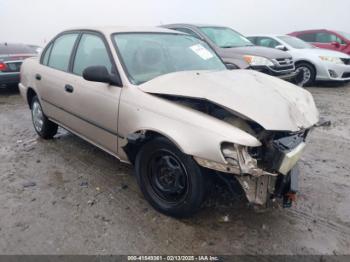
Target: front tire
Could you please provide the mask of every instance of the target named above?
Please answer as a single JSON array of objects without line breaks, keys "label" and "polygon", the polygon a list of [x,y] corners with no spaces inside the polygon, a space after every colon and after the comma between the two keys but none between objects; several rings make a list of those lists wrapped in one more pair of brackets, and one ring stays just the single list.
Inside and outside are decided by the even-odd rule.
[{"label": "front tire", "polygon": [[32,98],[31,105],[32,121],[35,130],[40,137],[44,139],[52,139],[56,134],[58,129],[58,125],[49,120],[44,113],[42,109],[42,107],[39,100],[37,96],[36,96]]},{"label": "front tire", "polygon": [[312,85],[315,81],[316,77],[316,71],[314,67],[311,64],[302,62],[297,64],[296,65],[296,70],[297,74],[301,72],[303,72],[303,76],[299,81],[298,85],[303,86],[308,86]]},{"label": "front tire", "polygon": [[191,157],[183,153],[173,144],[165,138],[161,137],[157,137],[144,145],[136,156],[135,167],[137,179],[142,192],[149,203],[157,210],[167,215],[175,217],[188,217],[194,214],[200,207],[204,199],[206,186],[205,182],[205,178],[199,167]]}]

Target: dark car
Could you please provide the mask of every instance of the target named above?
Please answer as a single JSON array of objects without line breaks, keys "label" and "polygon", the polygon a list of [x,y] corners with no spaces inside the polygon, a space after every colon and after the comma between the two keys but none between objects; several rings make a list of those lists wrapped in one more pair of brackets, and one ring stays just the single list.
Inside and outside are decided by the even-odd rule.
[{"label": "dark car", "polygon": [[297,37],[317,47],[342,52],[350,55],[350,33],[343,32],[339,31],[335,31],[323,29],[316,30],[311,30],[294,32],[289,34],[289,35]]},{"label": "dark car", "polygon": [[19,82],[19,74],[21,65],[24,59],[38,55],[31,48],[25,45],[21,44],[0,43],[0,88],[4,88],[10,86],[16,86]]},{"label": "dark car", "polygon": [[170,24],[168,25],[161,26],[163,27],[187,33],[200,39],[206,42],[210,47],[214,49],[224,62],[229,69],[252,69],[287,80],[293,80],[296,76],[293,58],[288,53],[278,50],[256,46],[245,37],[232,29],[227,27],[207,25],[179,24]]}]

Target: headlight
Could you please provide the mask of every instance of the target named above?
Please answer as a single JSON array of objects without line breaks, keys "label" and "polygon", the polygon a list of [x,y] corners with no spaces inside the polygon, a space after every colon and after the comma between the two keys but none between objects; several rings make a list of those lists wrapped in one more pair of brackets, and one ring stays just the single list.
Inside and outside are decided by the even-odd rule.
[{"label": "headlight", "polygon": [[238,155],[237,151],[234,145],[235,144],[225,142],[221,144],[221,150],[224,157],[227,162],[232,165],[237,165],[239,164]]},{"label": "headlight", "polygon": [[258,56],[254,56],[246,55],[245,54],[244,59],[249,65],[254,66],[272,66],[275,64],[272,61],[266,58]]},{"label": "headlight", "polygon": [[342,60],[340,58],[334,57],[324,56],[320,56],[320,58],[322,61],[329,62],[337,64],[344,64]]}]

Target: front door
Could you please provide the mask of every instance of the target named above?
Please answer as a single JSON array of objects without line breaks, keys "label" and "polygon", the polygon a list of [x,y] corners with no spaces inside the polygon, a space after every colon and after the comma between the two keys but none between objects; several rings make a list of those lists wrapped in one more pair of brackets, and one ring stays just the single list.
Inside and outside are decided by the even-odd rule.
[{"label": "front door", "polygon": [[96,33],[83,33],[77,47],[72,66],[72,73],[68,83],[66,83],[71,90],[69,94],[69,105],[67,109],[72,115],[71,121],[67,124],[71,129],[77,132],[92,142],[113,154],[117,154],[117,144],[118,136],[117,132],[119,100],[122,88],[105,83],[93,82],[85,80],[82,76],[84,69],[90,66],[105,66],[111,74],[116,72],[110,52],[102,36]]}]

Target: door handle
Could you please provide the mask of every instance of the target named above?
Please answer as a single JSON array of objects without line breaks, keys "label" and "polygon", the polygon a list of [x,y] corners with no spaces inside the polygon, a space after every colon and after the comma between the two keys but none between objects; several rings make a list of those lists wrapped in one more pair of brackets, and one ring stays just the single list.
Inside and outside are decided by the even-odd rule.
[{"label": "door handle", "polygon": [[40,74],[36,74],[35,77],[35,79],[40,81],[41,79],[41,75]]},{"label": "door handle", "polygon": [[69,93],[73,93],[74,89],[73,86],[72,86],[68,84],[66,85],[65,86],[65,91]]}]

